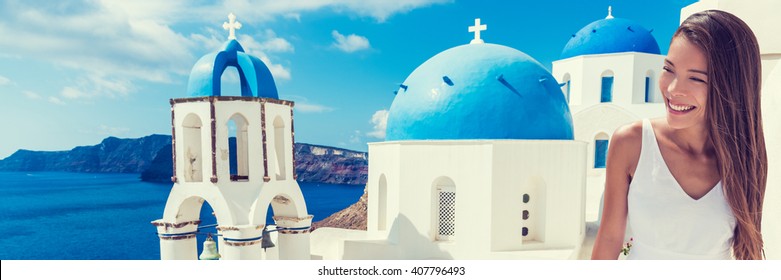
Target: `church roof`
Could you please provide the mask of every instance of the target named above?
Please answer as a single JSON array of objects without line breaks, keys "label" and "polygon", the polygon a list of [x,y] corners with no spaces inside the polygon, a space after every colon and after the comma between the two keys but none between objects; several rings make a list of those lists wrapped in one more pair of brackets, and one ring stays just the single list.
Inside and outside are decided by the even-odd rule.
[{"label": "church roof", "polygon": [[233,39],[229,39],[229,41],[225,42],[219,51],[207,54],[200,58],[192,68],[188,83],[187,93],[189,97],[210,96],[221,96],[221,78],[223,73],[227,67],[232,66],[237,68],[240,77],[241,89],[241,96],[258,97],[279,98],[273,77],[269,69],[259,58],[245,53],[243,48],[237,40]]},{"label": "church roof", "polygon": [[561,54],[561,59],[584,55],[629,52],[640,52],[654,54],[660,54],[660,50],[657,42],[651,32],[632,20],[608,16],[608,18],[595,21],[587,25],[581,29],[568,41]]},{"label": "church roof", "polygon": [[571,115],[559,85],[549,72],[538,62],[524,53],[509,47],[493,44],[469,44],[455,47],[444,51],[427,60],[410,74],[400,87],[390,109],[387,121],[386,140],[481,139],[573,139],[573,128]]}]

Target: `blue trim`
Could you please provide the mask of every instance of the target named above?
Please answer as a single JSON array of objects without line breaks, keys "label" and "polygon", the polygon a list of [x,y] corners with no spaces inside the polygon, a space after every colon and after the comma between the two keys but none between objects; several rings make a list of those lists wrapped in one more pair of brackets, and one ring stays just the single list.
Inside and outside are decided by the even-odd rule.
[{"label": "blue trim", "polygon": [[650,77],[645,77],[645,102],[647,103],[651,102],[650,87]]},{"label": "blue trim", "polygon": [[190,235],[194,235],[198,233],[197,231],[193,231],[193,232],[180,233],[164,234],[158,233],[158,236],[163,237],[170,237],[179,236]]},{"label": "blue trim", "polygon": [[224,241],[233,242],[241,242],[252,241],[261,240],[262,238],[262,236],[253,238],[247,238],[241,239],[235,238],[237,239],[231,238],[227,238],[223,236],[222,238]]}]

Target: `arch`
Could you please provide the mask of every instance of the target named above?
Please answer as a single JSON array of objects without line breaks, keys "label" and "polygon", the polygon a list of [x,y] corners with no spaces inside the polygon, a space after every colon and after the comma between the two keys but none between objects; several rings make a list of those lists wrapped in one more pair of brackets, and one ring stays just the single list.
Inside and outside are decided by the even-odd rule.
[{"label": "arch", "polygon": [[378,230],[387,230],[388,203],[388,199],[387,180],[385,175],[381,174],[379,181],[378,188]]},{"label": "arch", "polygon": [[654,87],[653,88],[654,83],[654,79],[655,75],[653,71],[649,69],[646,73],[644,80],[644,86],[645,102],[648,103],[655,103],[656,101]]},{"label": "arch", "polygon": [[[271,188],[267,191],[263,191],[253,203],[250,208],[249,221],[255,225],[262,225],[266,224],[266,219],[269,213],[269,204],[273,211],[274,215],[290,217],[303,217],[308,215],[307,209],[303,195],[296,184],[294,188],[281,188],[283,186],[270,184],[264,185]],[[290,187],[290,185],[285,186]]]},{"label": "arch", "polygon": [[286,180],[286,165],[287,159],[285,149],[285,138],[286,130],[284,122],[280,116],[276,116],[273,121],[274,131],[274,150],[276,161],[276,180]]},{"label": "arch", "polygon": [[593,143],[594,143],[594,168],[606,168],[606,160],[609,142],[609,137],[607,133],[603,132],[599,132],[599,133],[595,135]]},{"label": "arch", "polygon": [[206,202],[211,206],[214,211],[217,223],[230,225],[234,224],[233,214],[231,212],[224,198],[217,198],[207,199],[208,196],[194,195],[188,195],[184,196],[177,196],[179,199],[167,201],[165,212],[162,219],[168,221],[183,222],[199,220],[201,208],[204,202]]},{"label": "arch", "polygon": [[614,79],[614,74],[612,70],[605,70],[601,75],[601,93],[600,102],[605,103],[612,102],[613,89]]},{"label": "arch", "polygon": [[249,125],[247,120],[241,113],[236,113],[231,116],[226,124],[228,131],[228,137],[227,142],[229,150],[229,172],[231,181],[244,181],[249,180],[249,150],[248,131]]},{"label": "arch", "polygon": [[244,53],[243,47],[235,40],[231,40],[223,45],[222,50],[204,56],[197,61],[190,74],[187,91],[190,96],[221,96],[221,78],[226,68],[231,66],[236,68],[239,73],[239,77],[241,86],[241,96],[250,97],[265,97],[278,99],[277,91],[273,77],[267,66],[259,58]]},{"label": "arch", "polygon": [[522,242],[534,241],[541,242],[545,241],[546,218],[547,200],[547,188],[543,179],[538,176],[533,176],[528,179],[525,185],[522,186],[521,195],[519,201],[521,205],[521,230],[520,234]]},{"label": "arch", "polygon": [[197,114],[191,113],[184,118],[182,125],[182,144],[184,153],[180,155],[181,159],[176,162],[184,163],[184,182],[203,182],[203,163],[202,138],[202,122],[200,118]]},{"label": "arch", "polygon": [[432,190],[434,195],[432,196],[435,213],[433,213],[433,218],[435,234],[435,239],[439,241],[450,241],[455,240],[456,234],[456,224],[457,220],[456,211],[457,200],[456,199],[456,185],[450,177],[442,176],[434,180],[432,184]]},{"label": "arch", "polygon": [[569,73],[566,73],[563,77],[561,81],[562,81],[562,91],[565,95],[565,100],[566,98],[567,103],[570,103],[571,89],[571,77]]}]

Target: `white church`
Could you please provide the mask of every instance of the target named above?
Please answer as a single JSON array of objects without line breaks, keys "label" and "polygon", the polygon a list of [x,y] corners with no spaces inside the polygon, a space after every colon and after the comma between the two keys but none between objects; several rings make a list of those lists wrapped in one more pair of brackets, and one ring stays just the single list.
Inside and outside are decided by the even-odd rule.
[{"label": "white church", "polygon": [[[385,142],[369,143],[368,214],[367,231],[326,228],[309,231],[312,217],[308,215],[293,169],[293,102],[279,100],[271,73],[259,60],[244,53],[234,36],[218,52],[204,56],[193,68],[188,89],[190,97],[171,100],[175,166],[172,190],[162,219],[152,222],[157,225],[162,259],[197,259],[196,238],[200,221],[198,214],[204,200],[212,206],[218,222],[217,249],[220,259],[588,259],[596,233],[604,184],[605,157],[612,132],[621,125],[644,118],[665,115],[657,86],[664,57],[649,29],[608,12],[572,35],[550,72],[519,49],[483,42],[480,32],[487,29],[478,18],[469,30],[476,37],[468,44],[447,49],[424,62],[399,86],[388,116]],[[759,0],[749,4],[733,0],[703,0],[682,9],[681,20],[698,11],[717,8],[738,15],[749,24],[759,40],[763,66],[763,117],[769,164],[769,170],[762,229],[767,259],[781,259],[781,154],[781,113],[770,109],[781,105],[781,39],[777,35],[781,21],[770,14],[781,9],[781,1]],[[242,81],[241,96],[221,96],[219,81],[225,67],[237,67]],[[272,205],[277,227],[265,226],[266,209]],[[229,121],[235,122],[236,147],[229,146]],[[260,248],[267,240],[278,245],[267,251]],[[240,26],[232,17],[225,29]]]}]

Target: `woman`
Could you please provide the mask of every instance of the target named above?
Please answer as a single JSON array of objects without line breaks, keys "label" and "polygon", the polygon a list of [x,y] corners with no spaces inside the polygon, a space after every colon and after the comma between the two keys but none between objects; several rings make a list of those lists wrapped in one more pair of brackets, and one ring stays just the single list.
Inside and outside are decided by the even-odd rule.
[{"label": "woman", "polygon": [[[619,128],[612,137],[608,153],[603,215],[591,259],[617,259],[626,239],[633,239],[628,259],[762,259],[764,255],[761,231],[761,213],[767,173],[767,162],[760,108],[760,58],[757,40],[750,29],[742,20],[727,12],[711,10],[693,14],[684,21],[673,36],[659,83],[667,111],[665,118],[639,121]],[[630,235],[625,236],[628,222]]]}]

